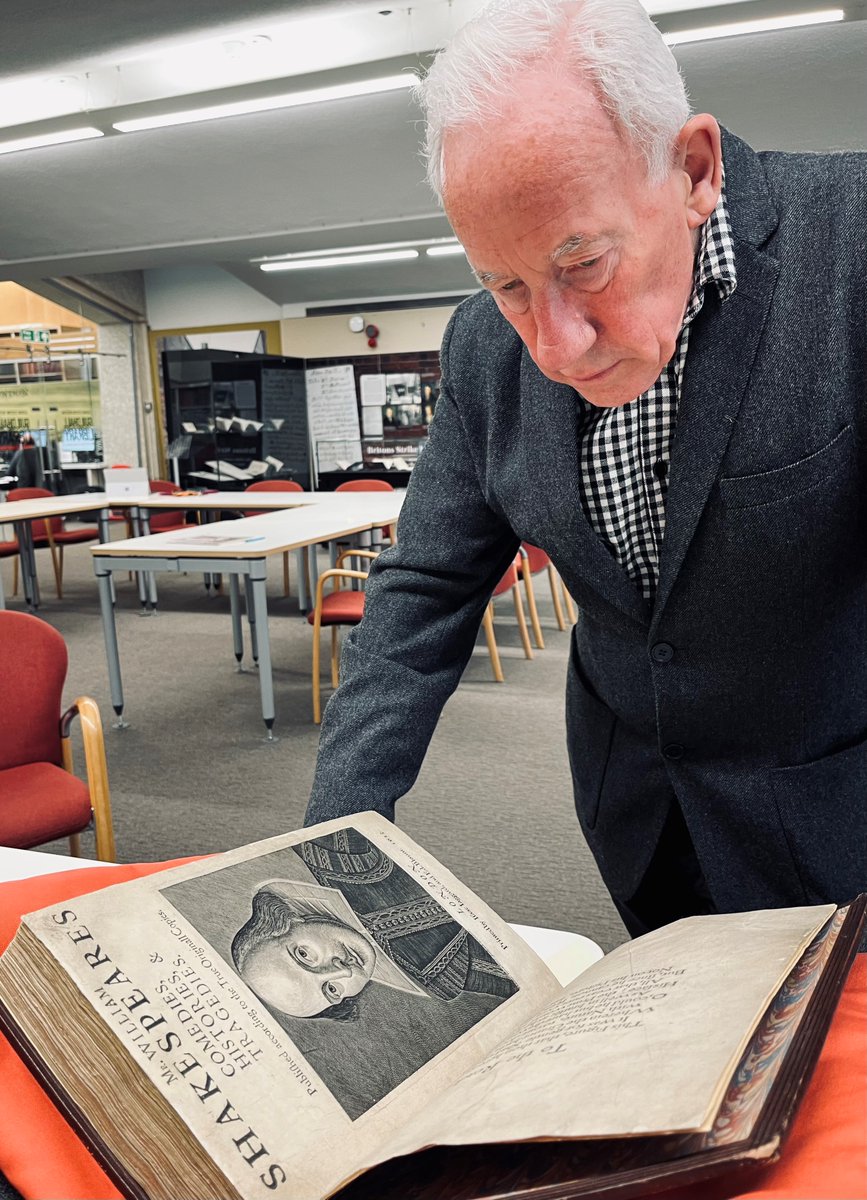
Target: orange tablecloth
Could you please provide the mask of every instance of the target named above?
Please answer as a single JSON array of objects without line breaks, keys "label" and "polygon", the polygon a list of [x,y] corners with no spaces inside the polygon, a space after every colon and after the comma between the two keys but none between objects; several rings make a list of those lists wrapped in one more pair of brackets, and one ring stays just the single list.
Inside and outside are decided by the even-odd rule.
[{"label": "orange tablecloth", "polygon": [[[815,1073],[779,1162],[751,1178],[748,1190],[737,1176],[658,1196],[657,1200],[867,1200],[867,955],[856,959]],[[120,1195],[4,1038],[0,1037],[0,1170],[27,1200],[113,1200]],[[21,914],[128,879],[141,877],[177,863],[158,863],[74,871],[0,884],[0,951],[15,933]]]}]

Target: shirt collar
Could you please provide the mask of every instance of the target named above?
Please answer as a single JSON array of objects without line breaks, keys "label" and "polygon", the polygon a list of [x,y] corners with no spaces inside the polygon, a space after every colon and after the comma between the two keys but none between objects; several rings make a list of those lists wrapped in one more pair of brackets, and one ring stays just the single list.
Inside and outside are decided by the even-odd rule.
[{"label": "shirt collar", "polygon": [[684,318],[684,324],[689,323],[702,307],[704,289],[710,282],[716,286],[722,301],[726,300],[736,289],[736,267],[730,219],[726,202],[724,173],[719,197],[715,208],[701,228],[694,272],[693,288]]}]

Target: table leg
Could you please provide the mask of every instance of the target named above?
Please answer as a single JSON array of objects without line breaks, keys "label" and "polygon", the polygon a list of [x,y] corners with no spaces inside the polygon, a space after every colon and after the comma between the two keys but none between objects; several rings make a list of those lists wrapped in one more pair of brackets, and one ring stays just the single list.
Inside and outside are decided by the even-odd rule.
[{"label": "table leg", "polygon": [[124,701],[120,668],[114,607],[112,600],[110,581],[111,572],[98,558],[94,558],[94,567],[98,582],[101,612],[109,676],[111,700],[117,719],[111,726],[116,729],[124,729],[130,726],[123,716]]},{"label": "table leg", "polygon": [[245,578],[245,595],[247,616],[250,629],[251,643],[251,650],[254,664],[258,665],[259,659],[258,638],[256,624],[256,611],[253,594],[251,578],[248,574]]},{"label": "table leg", "polygon": [[263,719],[266,727],[266,741],[275,741],[273,730],[275,714],[273,682],[268,623],[266,581],[267,569],[264,561],[251,562],[251,575],[247,577],[252,595],[258,639],[260,687]]},{"label": "table leg", "polygon": [[296,570],[298,581],[298,600],[300,612],[304,613],[308,610],[309,604],[307,593],[307,585],[306,580],[307,570],[308,548],[305,547],[295,552]]},{"label": "table leg", "polygon": [[[147,616],[147,586],[144,572],[137,570],[135,574],[140,606],[140,616]],[[130,507],[129,513],[130,522],[134,539],[143,536],[142,511],[137,507]]]},{"label": "table leg", "polygon": [[[111,539],[110,524],[110,514],[109,509],[99,509],[97,514],[99,534],[99,539],[101,543],[108,543]],[[113,572],[109,574],[112,603],[116,603],[116,597]]]},{"label": "table leg", "polygon": [[239,578],[237,574],[233,573],[229,575],[230,587],[230,603],[234,648],[234,652],[237,663],[237,669],[239,673],[244,672],[243,661],[243,637],[242,620],[240,608],[240,595]]},{"label": "table leg", "polygon": [[[145,595],[145,608],[142,615],[148,615],[147,605],[150,604],[150,615],[157,616],[157,592],[155,580],[155,574],[152,570],[143,572]],[[148,537],[151,533],[149,511],[145,509],[141,509],[141,524],[143,535]]]},{"label": "table leg", "polygon": [[35,550],[32,534],[32,522],[28,521],[15,522],[14,527],[19,546],[19,555],[23,589],[26,602],[29,608],[35,609],[39,607],[40,601],[39,585],[36,569]]},{"label": "table leg", "polygon": [[[210,524],[213,519],[213,513],[207,510],[200,513],[200,523]],[[210,591],[212,583],[212,574],[205,572],[203,576],[205,589],[207,594],[210,594]]]},{"label": "table leg", "polygon": [[315,543],[308,547],[309,577],[310,595],[311,601],[315,598],[318,580],[318,547]]}]

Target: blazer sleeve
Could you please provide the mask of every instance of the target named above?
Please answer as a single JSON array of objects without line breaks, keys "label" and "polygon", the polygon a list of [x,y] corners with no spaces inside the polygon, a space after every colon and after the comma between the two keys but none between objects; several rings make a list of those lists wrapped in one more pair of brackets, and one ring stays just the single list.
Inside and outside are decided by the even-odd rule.
[{"label": "blazer sleeve", "polygon": [[[506,521],[486,501],[471,443],[450,378],[448,353],[454,318],[443,343],[443,382],[429,439],[414,469],[398,525],[398,541],[375,560],[367,583],[364,620],[347,637],[341,657],[341,684],[327,705],[323,721],[315,779],[305,821],[309,824],[369,809],[393,818],[395,801],[413,786],[444,703],[457,686],[473,648],[483,613],[493,590],[517,552],[518,539]],[[483,402],[480,395],[462,397],[468,404]]]}]

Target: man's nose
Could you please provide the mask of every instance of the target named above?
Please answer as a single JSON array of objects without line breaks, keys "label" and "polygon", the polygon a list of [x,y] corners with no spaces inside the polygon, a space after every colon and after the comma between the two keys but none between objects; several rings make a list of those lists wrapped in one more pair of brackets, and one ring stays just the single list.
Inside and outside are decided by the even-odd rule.
[{"label": "man's nose", "polygon": [[593,346],[597,338],[597,331],[572,298],[553,288],[550,293],[538,298],[534,305],[536,332],[536,362],[544,374],[568,375],[574,372],[583,358]]}]

